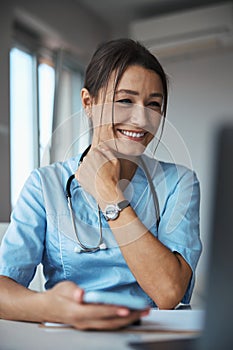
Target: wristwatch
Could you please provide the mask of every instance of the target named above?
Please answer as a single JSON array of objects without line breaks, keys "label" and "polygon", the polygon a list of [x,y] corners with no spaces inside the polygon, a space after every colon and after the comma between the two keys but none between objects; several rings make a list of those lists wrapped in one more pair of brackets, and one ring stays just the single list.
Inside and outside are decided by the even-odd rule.
[{"label": "wristwatch", "polygon": [[128,200],[124,200],[116,204],[110,204],[106,207],[104,212],[103,213],[104,216],[107,221],[110,220],[114,220],[118,218],[119,214],[120,210],[121,211],[130,205],[129,201]]}]

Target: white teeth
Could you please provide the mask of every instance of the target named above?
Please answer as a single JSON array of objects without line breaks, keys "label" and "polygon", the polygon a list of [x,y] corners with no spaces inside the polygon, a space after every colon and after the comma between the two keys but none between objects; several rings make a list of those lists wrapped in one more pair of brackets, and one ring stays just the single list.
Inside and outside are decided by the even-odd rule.
[{"label": "white teeth", "polygon": [[146,134],[144,133],[140,133],[132,132],[124,130],[121,130],[121,134],[122,133],[127,136],[129,137],[138,138],[142,137]]}]

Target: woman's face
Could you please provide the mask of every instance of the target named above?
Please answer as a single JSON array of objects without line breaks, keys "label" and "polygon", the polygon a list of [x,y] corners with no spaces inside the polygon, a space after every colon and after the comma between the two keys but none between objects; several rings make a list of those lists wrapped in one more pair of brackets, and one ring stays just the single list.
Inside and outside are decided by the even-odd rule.
[{"label": "woman's face", "polygon": [[[160,77],[154,71],[146,69],[140,66],[134,65],[127,68],[122,77],[117,87],[114,95],[114,84],[115,74],[112,74],[107,87],[104,105],[100,102],[103,101],[104,89],[101,90],[98,97],[98,100],[89,104],[94,129],[93,134],[93,140],[92,144],[95,146],[100,143],[105,143],[111,148],[121,153],[133,156],[142,154],[149,143],[153,138],[157,131],[161,120],[163,96],[163,87]],[[85,98],[87,90],[83,88],[82,95],[84,108],[86,109]]]}]

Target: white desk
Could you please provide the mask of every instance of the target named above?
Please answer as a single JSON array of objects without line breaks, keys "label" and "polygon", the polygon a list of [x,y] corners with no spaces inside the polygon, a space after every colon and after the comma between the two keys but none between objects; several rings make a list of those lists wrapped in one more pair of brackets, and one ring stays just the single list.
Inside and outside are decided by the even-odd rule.
[{"label": "white desk", "polygon": [[[84,350],[88,349],[103,350],[122,350],[131,349],[129,342],[134,342],[162,340],[190,337],[191,336],[195,337],[198,333],[183,331],[174,331],[144,330],[140,330],[140,326],[138,327],[111,332],[87,331],[82,331],[66,328],[46,328],[38,324],[32,323],[10,321],[0,320],[0,350],[74,350]],[[173,311],[178,313],[181,311]]]}]

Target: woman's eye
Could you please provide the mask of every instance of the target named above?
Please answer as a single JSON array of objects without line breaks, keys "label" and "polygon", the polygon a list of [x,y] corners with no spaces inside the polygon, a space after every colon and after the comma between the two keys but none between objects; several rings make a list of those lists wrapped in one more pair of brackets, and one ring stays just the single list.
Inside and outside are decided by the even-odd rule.
[{"label": "woman's eye", "polygon": [[129,104],[133,102],[129,99],[119,99],[121,100],[117,100],[116,102],[125,104]]},{"label": "woman's eye", "polygon": [[156,101],[151,101],[153,102],[148,103],[148,106],[157,107],[157,108],[161,108],[161,104],[160,103]]}]

